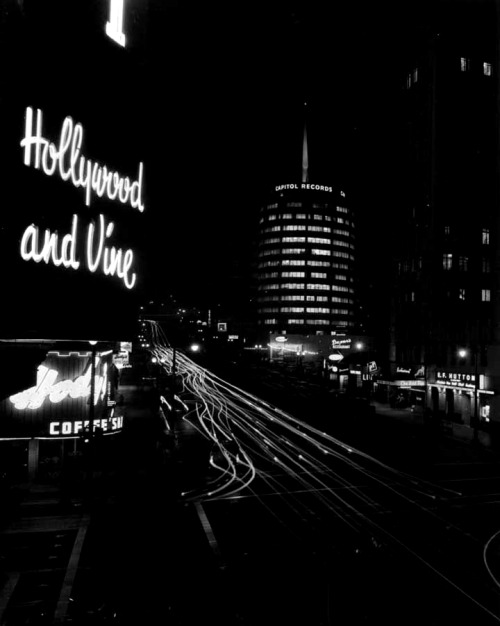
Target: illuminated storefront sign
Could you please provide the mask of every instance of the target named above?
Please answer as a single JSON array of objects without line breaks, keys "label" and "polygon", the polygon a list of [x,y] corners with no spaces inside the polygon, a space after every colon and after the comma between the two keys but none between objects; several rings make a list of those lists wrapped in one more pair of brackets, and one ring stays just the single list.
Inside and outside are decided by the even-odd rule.
[{"label": "illuminated storefront sign", "polygon": [[[79,420],[75,421],[51,421],[49,424],[49,434],[52,436],[67,436],[76,435],[89,428],[90,422],[89,420]],[[123,428],[123,416],[113,417],[93,420],[94,431],[99,428],[106,432],[115,432]]]},{"label": "illuminated storefront sign", "polygon": [[397,366],[396,371],[398,373],[406,374],[410,374],[411,372],[411,368],[406,368]]},{"label": "illuminated storefront sign", "polygon": [[340,349],[345,348],[350,348],[351,346],[352,340],[351,338],[347,338],[345,339],[333,339],[331,343],[331,347],[334,348]]},{"label": "illuminated storefront sign", "polygon": [[468,388],[474,389],[476,385],[476,379],[475,374],[469,374],[452,372],[440,371],[436,371],[436,383],[441,383],[455,387]]},{"label": "illuminated storefront sign", "polygon": [[287,341],[287,337],[283,336],[277,336],[275,339],[276,342],[281,343],[282,343]]},{"label": "illuminated storefront sign", "polygon": [[296,190],[300,189],[302,190],[307,189],[321,191],[332,192],[333,188],[330,186],[326,186],[314,184],[306,183],[300,183],[300,185],[296,184],[291,184],[279,185],[274,188],[276,192],[284,190]]},{"label": "illuminated storefront sign", "polygon": [[[68,398],[76,399],[90,396],[91,370],[90,363],[85,372],[74,380],[64,380],[56,382],[59,372],[43,365],[39,366],[37,370],[37,380],[36,385],[24,391],[10,396],[9,400],[17,410],[29,409],[33,410],[40,409],[47,398],[50,403],[57,404]],[[107,364],[103,364],[102,375],[95,375],[95,385],[94,404],[97,404],[99,400],[104,398],[107,390]],[[96,367],[99,360],[96,356]]]}]

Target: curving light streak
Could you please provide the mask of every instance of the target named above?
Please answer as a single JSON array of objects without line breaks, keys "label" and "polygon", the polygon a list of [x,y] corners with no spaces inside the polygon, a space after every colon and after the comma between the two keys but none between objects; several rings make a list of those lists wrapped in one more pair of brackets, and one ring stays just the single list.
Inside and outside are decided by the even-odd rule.
[{"label": "curving light streak", "polygon": [[[403,520],[409,509],[436,527],[436,533],[442,533],[444,542],[449,528],[461,534],[461,539],[469,544],[475,539],[440,516],[433,508],[436,501],[461,496],[459,492],[405,473],[349,445],[222,379],[192,361],[182,353],[176,352],[176,370],[183,391],[179,393],[196,397],[195,408],[189,414],[191,424],[212,443],[214,451],[210,458],[210,469],[216,473],[205,485],[182,494],[189,501],[218,500],[237,497],[256,497],[268,511],[267,495],[253,488],[256,478],[269,489],[269,493],[280,498],[280,509],[285,502],[290,511],[308,523],[312,529],[330,514],[358,535],[366,536],[367,531],[372,535],[400,546],[495,619],[500,621],[489,609],[418,552],[418,541],[403,529],[383,527],[379,513],[387,508],[397,515],[400,507]],[[168,373],[172,372],[173,352],[158,323],[149,322],[151,352]],[[311,507],[304,502],[304,495],[311,497]]]}]

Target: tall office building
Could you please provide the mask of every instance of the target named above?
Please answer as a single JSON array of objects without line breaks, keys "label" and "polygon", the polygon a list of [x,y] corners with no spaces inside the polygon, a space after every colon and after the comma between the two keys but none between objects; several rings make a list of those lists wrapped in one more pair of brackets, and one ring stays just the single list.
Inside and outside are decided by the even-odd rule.
[{"label": "tall office building", "polygon": [[329,334],[335,331],[352,332],[355,328],[355,218],[344,191],[337,186],[310,182],[309,177],[307,135],[304,130],[302,169],[302,180],[275,186],[261,210],[257,264],[257,307],[258,324],[263,334],[274,333]]},{"label": "tall office building", "polygon": [[498,66],[496,57],[497,21],[494,2],[448,4],[425,33],[421,31],[413,43],[402,85],[402,119],[405,139],[401,156],[405,155],[401,188],[401,207],[391,226],[398,249],[393,292],[391,360],[393,386],[398,387],[399,371],[408,374],[404,387],[409,387],[416,371],[425,372],[424,405],[440,418],[470,427],[476,436],[492,420],[500,420],[500,407],[495,408],[500,382],[498,351],[498,258],[499,254],[498,203]]}]

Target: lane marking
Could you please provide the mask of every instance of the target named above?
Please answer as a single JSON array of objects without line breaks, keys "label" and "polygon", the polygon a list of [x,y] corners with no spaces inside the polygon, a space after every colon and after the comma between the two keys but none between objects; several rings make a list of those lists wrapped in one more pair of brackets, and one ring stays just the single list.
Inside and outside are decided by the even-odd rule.
[{"label": "lane marking", "polygon": [[68,564],[55,612],[53,624],[64,624],[69,604],[69,600],[77,572],[84,541],[89,524],[89,517],[82,518],[82,524],[79,529],[75,539],[71,555]]},{"label": "lane marking", "polygon": [[11,598],[20,577],[20,572],[13,572],[9,574],[9,577],[0,595],[0,623],[4,624],[3,623],[3,619],[4,613]]},{"label": "lane marking", "polygon": [[220,569],[224,569],[226,565],[222,556],[219,546],[212,528],[205,511],[200,501],[195,503],[195,508],[212,551],[216,559],[217,564]]}]

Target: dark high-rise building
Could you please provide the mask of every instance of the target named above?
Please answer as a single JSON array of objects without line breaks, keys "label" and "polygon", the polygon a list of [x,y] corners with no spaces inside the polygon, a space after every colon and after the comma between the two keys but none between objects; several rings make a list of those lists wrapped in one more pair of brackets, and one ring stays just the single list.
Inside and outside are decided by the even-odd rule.
[{"label": "dark high-rise building", "polygon": [[[400,188],[400,210],[391,227],[398,250],[393,289],[391,360],[393,380],[398,378],[398,371],[426,373],[424,405],[436,416],[466,426],[488,429],[487,422],[500,419],[500,406],[495,408],[500,379],[496,330],[498,323],[497,296],[499,243],[498,220],[498,65],[496,57],[497,21],[494,3],[454,3],[446,8],[413,39],[405,74],[402,78],[402,153],[405,157]],[[471,433],[478,434],[478,428],[471,428]]]}]

